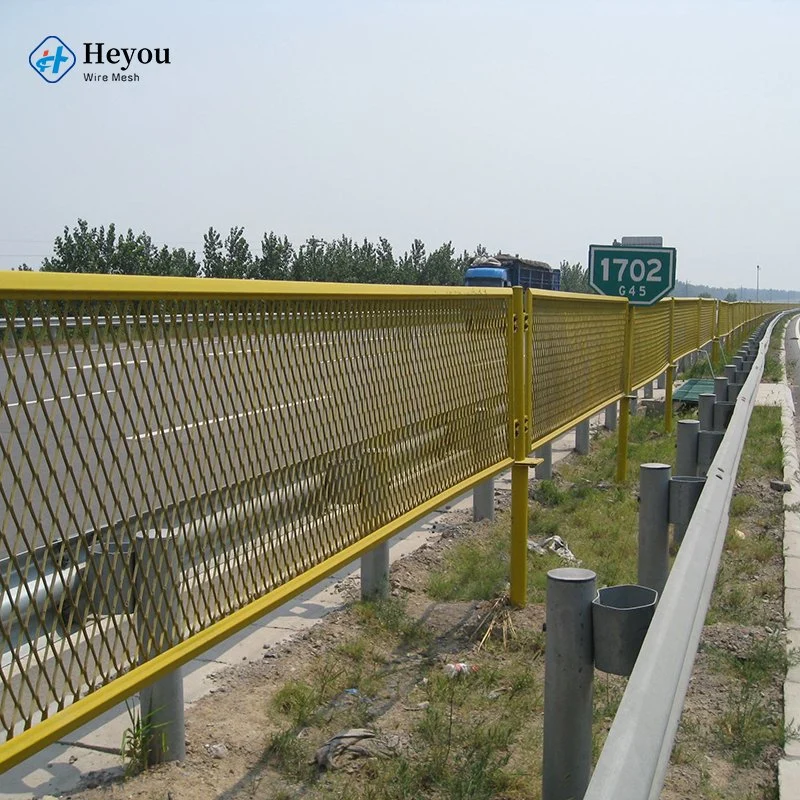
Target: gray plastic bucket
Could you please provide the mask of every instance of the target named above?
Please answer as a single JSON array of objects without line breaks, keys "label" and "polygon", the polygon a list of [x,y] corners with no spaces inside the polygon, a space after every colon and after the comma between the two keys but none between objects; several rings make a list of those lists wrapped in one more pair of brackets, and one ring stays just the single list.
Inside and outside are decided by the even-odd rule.
[{"label": "gray plastic bucket", "polygon": [[592,604],[595,667],[604,672],[626,676],[631,674],[654,613],[659,593],[652,588],[636,585],[619,585],[600,589]]}]

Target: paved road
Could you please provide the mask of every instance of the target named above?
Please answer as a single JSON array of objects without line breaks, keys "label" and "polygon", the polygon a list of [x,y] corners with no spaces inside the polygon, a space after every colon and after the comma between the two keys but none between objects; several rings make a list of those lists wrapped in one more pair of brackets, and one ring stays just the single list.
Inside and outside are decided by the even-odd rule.
[{"label": "paved road", "polygon": [[790,319],[785,331],[785,340],[787,371],[787,377],[793,396],[796,413],[795,417],[796,435],[800,441],[800,315]]}]

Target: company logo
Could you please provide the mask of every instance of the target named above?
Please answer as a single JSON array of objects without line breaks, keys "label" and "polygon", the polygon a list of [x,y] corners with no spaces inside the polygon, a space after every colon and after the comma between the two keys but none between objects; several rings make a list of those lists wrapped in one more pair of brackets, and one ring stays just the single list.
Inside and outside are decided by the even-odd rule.
[{"label": "company logo", "polygon": [[48,83],[55,83],[59,81],[70,71],[77,61],[75,53],[57,36],[52,35],[45,38],[29,55],[29,62],[32,68]]}]

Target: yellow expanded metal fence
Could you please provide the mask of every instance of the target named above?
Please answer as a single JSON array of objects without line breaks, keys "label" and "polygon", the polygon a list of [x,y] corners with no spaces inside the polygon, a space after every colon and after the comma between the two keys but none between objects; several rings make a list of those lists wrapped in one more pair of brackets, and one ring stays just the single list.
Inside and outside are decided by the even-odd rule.
[{"label": "yellow expanded metal fence", "polygon": [[[528,349],[529,379],[532,383],[532,450],[573,427],[576,423],[622,396],[624,390],[621,366],[624,357],[625,335],[628,304],[625,299],[532,290],[529,294],[530,319]],[[580,387],[576,387],[576,379],[580,381]]]},{"label": "yellow expanded metal fence", "polygon": [[681,358],[698,349],[700,341],[700,315],[698,309],[699,304],[697,299],[681,298],[674,299],[674,331],[672,359]]},{"label": "yellow expanded metal fence", "polygon": [[635,389],[656,378],[659,374],[663,373],[670,362],[670,338],[671,301],[663,301],[648,307],[632,307],[632,356],[630,389]]},{"label": "yellow expanded metal fence", "polygon": [[[187,279],[8,274],[0,276],[0,743],[0,772],[219,642],[462,492],[508,467],[527,468],[525,454],[657,374],[701,338],[706,306],[698,301],[663,301],[652,308],[629,310],[627,300],[504,289],[381,287]],[[728,334],[780,309],[763,305],[746,309],[720,328]],[[524,558],[524,529],[511,558]],[[520,575],[511,568],[517,598]]]}]

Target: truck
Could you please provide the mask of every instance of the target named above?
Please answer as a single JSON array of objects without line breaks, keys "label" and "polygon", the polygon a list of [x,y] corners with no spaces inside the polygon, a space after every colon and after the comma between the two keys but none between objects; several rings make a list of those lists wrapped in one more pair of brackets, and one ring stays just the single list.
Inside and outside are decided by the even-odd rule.
[{"label": "truck", "polygon": [[465,273],[465,286],[500,287],[521,286],[525,288],[553,290],[560,290],[560,269],[552,267],[545,262],[520,258],[518,254],[513,256],[508,254],[499,253],[495,256],[476,257]]}]

